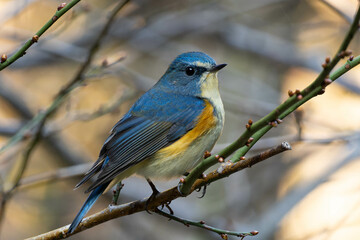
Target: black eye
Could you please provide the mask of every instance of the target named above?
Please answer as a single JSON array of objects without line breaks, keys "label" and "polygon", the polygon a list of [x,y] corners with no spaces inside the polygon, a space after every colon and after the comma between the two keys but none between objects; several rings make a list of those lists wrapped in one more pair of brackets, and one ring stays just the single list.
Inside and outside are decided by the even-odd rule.
[{"label": "black eye", "polygon": [[185,70],[186,74],[189,76],[190,76],[194,75],[195,71],[196,70],[192,67],[187,67]]}]

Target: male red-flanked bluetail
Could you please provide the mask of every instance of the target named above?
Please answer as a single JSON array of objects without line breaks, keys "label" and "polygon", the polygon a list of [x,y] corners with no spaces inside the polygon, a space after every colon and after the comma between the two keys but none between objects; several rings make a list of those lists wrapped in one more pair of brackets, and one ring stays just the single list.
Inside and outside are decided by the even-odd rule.
[{"label": "male red-flanked bluetail", "polygon": [[86,191],[91,193],[70,226],[68,232],[72,233],[79,224],[84,216],[104,191],[123,179],[135,174],[143,176],[147,179],[166,179],[178,177],[192,169],[203,157],[205,151],[210,151],[221,134],[224,122],[224,108],[219,94],[217,72],[227,64],[217,65],[212,58],[202,52],[188,52],[180,55],[172,62],[163,76],[151,89],[141,96],[124,116],[113,128],[110,135],[106,140],[100,152],[98,159],[76,187],[81,185],[92,177],[96,178]]}]

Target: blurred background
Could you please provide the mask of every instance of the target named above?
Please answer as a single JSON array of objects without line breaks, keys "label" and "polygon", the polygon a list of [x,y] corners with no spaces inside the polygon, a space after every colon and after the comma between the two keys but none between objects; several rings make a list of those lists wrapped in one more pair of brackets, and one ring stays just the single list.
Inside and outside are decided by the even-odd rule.
[{"label": "blurred background", "polygon": [[[81,175],[97,157],[100,149],[110,130],[137,98],[160,78],[169,64],[178,54],[189,51],[204,51],[220,63],[228,63],[227,67],[220,72],[220,88],[226,112],[225,130],[215,149],[214,153],[239,137],[249,119],[258,120],[287,98],[287,91],[304,88],[317,76],[326,57],[336,52],[348,29],[357,7],[357,0],[278,0],[168,1],[134,0],[125,6],[117,16],[86,74],[86,81],[74,90],[56,113],[46,124],[40,141],[30,159],[20,184],[2,207],[0,239],[21,239],[43,233],[70,223],[86,199],[85,188],[73,190]],[[326,89],[326,93],[314,99],[286,118],[282,124],[272,130],[256,144],[247,157],[288,140],[294,149],[210,185],[204,198],[199,199],[200,193],[194,193],[189,197],[172,201],[171,206],[177,216],[197,220],[203,220],[210,225],[230,230],[245,231],[259,230],[259,235],[248,239],[310,240],[360,239],[360,70],[356,67]],[[108,0],[90,0],[81,2],[57,21],[23,57],[0,73],[0,147],[30,119],[49,106],[62,87],[72,80],[89,53],[89,49],[105,23],[108,15],[118,1]],[[70,239],[220,239],[219,235],[193,227],[188,228],[181,224],[157,215],[141,213],[116,219],[75,235]],[[50,19],[62,1],[54,0],[0,0],[0,54],[11,55]],[[21,161],[28,142],[26,138],[0,155],[0,183],[2,192],[7,190],[21,167]],[[152,193],[145,180],[136,176],[124,181],[125,186],[119,199],[120,203],[147,197]],[[111,194],[101,197],[89,213],[95,213],[111,203]],[[160,191],[177,185],[178,178],[171,181],[154,181]],[[360,37],[356,35],[350,46],[355,56],[360,52]],[[64,174],[58,179],[52,179],[55,173]]]}]

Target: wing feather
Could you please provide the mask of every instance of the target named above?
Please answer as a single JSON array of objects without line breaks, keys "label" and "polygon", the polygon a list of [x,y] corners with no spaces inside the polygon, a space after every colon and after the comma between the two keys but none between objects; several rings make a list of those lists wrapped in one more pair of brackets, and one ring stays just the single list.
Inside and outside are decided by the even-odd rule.
[{"label": "wing feather", "polygon": [[[97,174],[97,176],[93,184],[85,191],[88,192],[103,184],[108,183],[114,179],[119,174],[130,167],[142,161],[161,149],[171,144],[175,141],[180,138],[195,126],[198,118],[205,106],[205,102],[201,99],[193,98],[188,102],[183,95],[184,103],[177,106],[175,112],[172,104],[163,103],[161,108],[151,105],[151,101],[158,97],[164,93],[152,94],[153,99],[147,98],[148,103],[144,103],[144,99],[140,98],[126,115],[113,128],[110,135],[106,140],[102,148],[98,159],[77,186],[79,186]],[[168,102],[174,101],[178,96],[165,95],[169,97]]]},{"label": "wing feather", "polygon": [[[98,186],[102,184],[110,181],[123,171],[147,158],[160,149],[170,144],[167,136],[170,129],[173,124],[168,122],[153,122],[153,124],[143,125],[141,130],[137,128],[136,134],[124,138],[120,136],[114,135],[114,139],[118,137],[122,138],[118,145],[107,148],[106,156],[110,158],[109,162],[101,171],[95,182],[91,185],[87,191],[88,192],[94,189]],[[145,138],[141,137],[144,132],[147,136]]]}]

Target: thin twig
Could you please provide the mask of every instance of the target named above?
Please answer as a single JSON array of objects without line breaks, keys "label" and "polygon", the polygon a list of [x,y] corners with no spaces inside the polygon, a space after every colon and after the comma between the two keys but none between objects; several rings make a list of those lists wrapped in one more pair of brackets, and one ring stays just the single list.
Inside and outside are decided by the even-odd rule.
[{"label": "thin twig", "polygon": [[154,212],[160,215],[176,221],[182,223],[188,227],[191,225],[192,226],[198,227],[218,234],[224,237],[224,235],[230,235],[239,237],[243,238],[247,236],[254,236],[258,234],[258,231],[244,232],[242,232],[230,231],[217,228],[208,225],[203,221],[194,221],[178,217],[165,212],[157,208],[156,208]]},{"label": "thin twig", "polygon": [[96,39],[89,51],[88,57],[85,61],[81,66],[74,78],[57,94],[52,104],[43,112],[38,114],[21,129],[20,129],[18,133],[11,138],[4,146],[0,148],[0,153],[6,149],[16,144],[23,139],[24,135],[31,129],[36,128],[42,120],[49,117],[56,112],[56,111],[62,104],[66,99],[70,92],[76,88],[81,85],[84,80],[84,75],[86,71],[91,63],[94,56],[99,47],[101,42],[106,35],[109,29],[117,14],[130,0],[126,0],[120,3],[114,8],[109,17],[103,28]]},{"label": "thin twig", "polygon": [[39,37],[47,31],[57,20],[80,1],[81,0],[72,0],[72,1],[60,9],[56,11],[56,12],[46,24],[37,32],[36,32],[34,36],[30,39],[17,51],[9,58],[5,61],[0,64],[0,71],[12,64],[14,62],[21,57],[25,55],[26,51],[27,50],[35,43],[39,40]]},{"label": "thin twig", "polygon": [[117,205],[118,199],[121,191],[124,186],[124,185],[121,181],[119,182],[118,182],[114,191],[113,192],[113,196],[112,203],[110,204],[114,205]]}]

